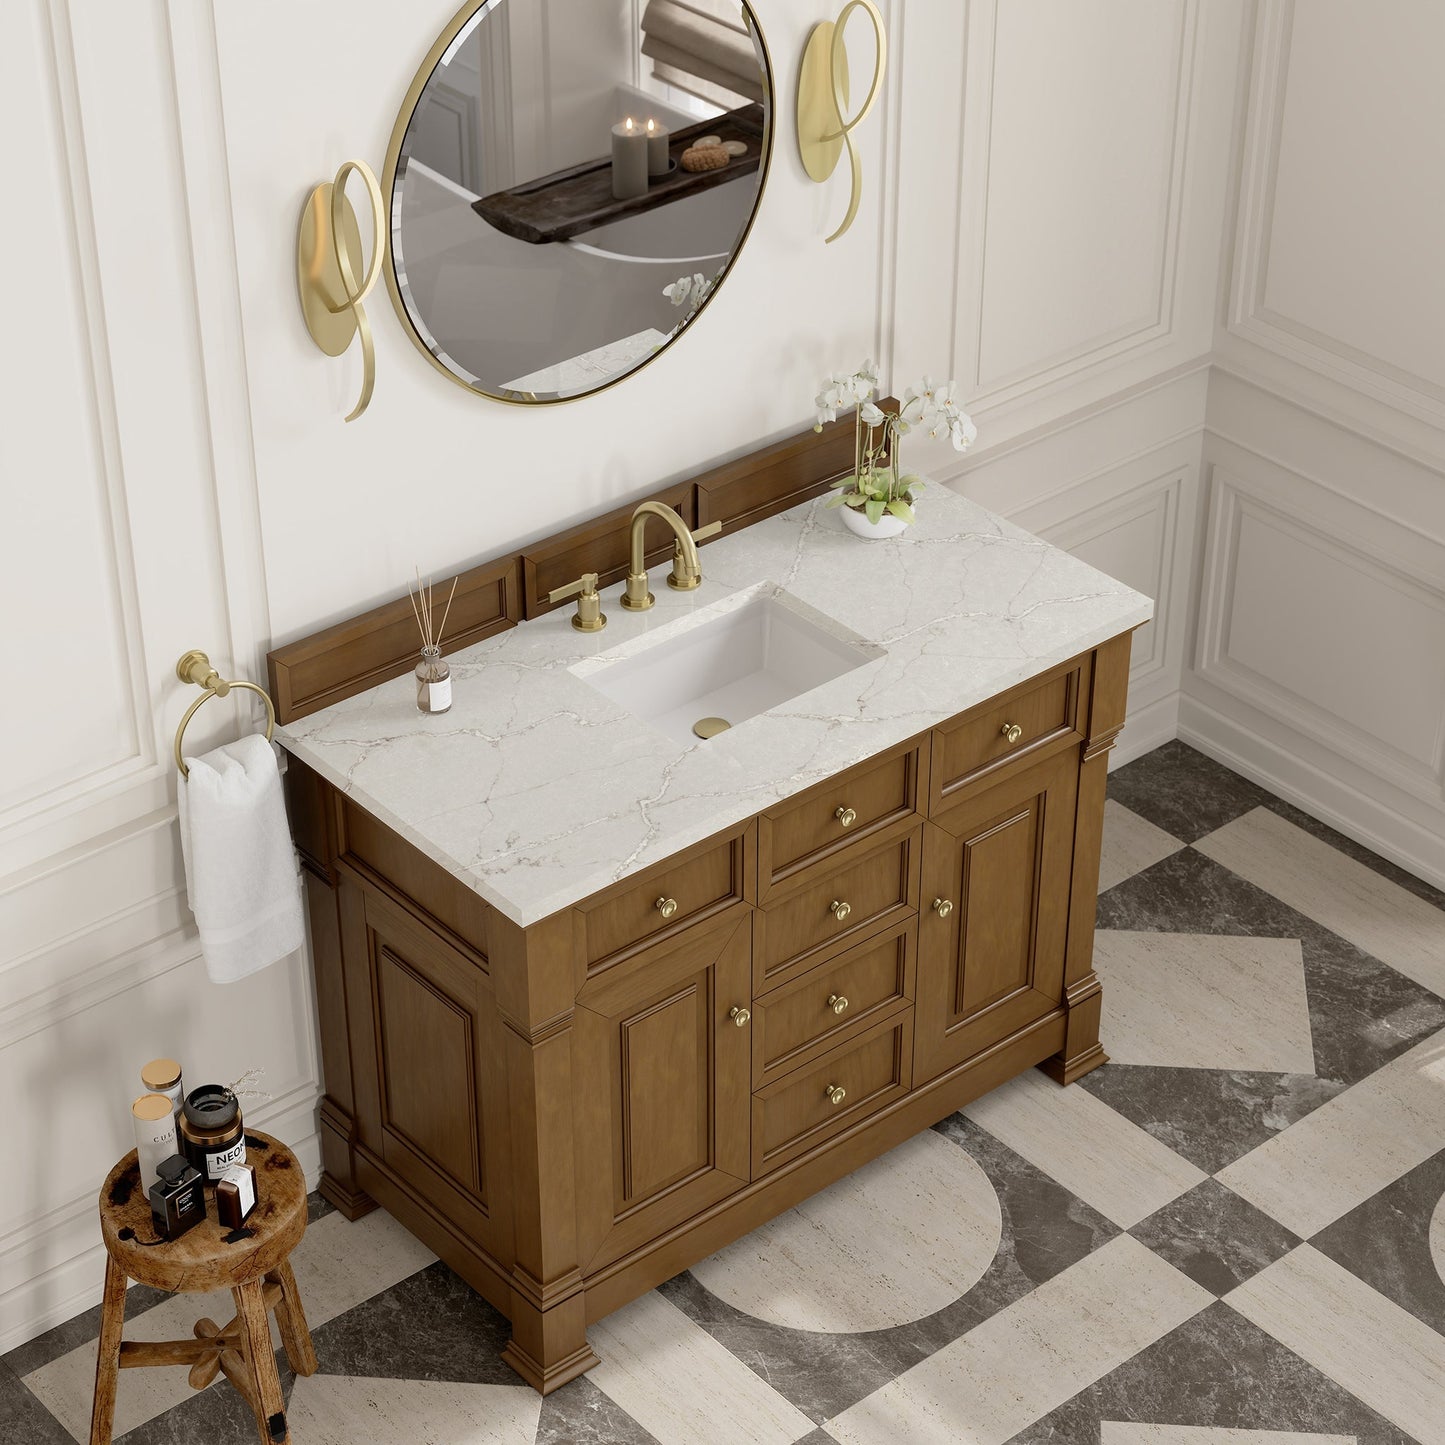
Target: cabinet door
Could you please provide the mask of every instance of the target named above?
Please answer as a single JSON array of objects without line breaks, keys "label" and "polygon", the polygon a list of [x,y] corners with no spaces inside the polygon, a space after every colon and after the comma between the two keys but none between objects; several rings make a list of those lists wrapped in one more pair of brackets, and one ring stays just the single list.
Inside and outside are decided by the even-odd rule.
[{"label": "cabinet door", "polygon": [[341,911],[359,1138],[394,1175],[489,1250],[506,1251],[510,1232],[505,1189],[498,1187],[508,1150],[506,1084],[502,1072],[501,1023],[485,958],[454,936],[437,930],[408,902],[343,864],[341,870]]},{"label": "cabinet door", "polygon": [[751,1009],[751,911],[741,905],[716,921],[704,924],[596,976],[579,993],[573,1028],[578,1170],[578,1241],[584,1273],[611,1261],[737,1190],[749,1179],[751,1021],[739,1026],[731,1011]]},{"label": "cabinet door", "polygon": [[915,1035],[915,1080],[930,1079],[1062,1006],[1077,789],[1078,754],[1072,750],[946,808],[927,826],[924,850]]}]

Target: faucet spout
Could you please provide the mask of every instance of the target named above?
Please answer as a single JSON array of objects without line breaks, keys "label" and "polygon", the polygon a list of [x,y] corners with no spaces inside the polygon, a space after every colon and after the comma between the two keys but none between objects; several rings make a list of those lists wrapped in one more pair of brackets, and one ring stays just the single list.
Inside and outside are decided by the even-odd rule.
[{"label": "faucet spout", "polygon": [[693,591],[701,584],[702,572],[695,539],[717,535],[722,529],[716,522],[694,534],[675,510],[660,502],[646,500],[635,509],[630,528],[630,566],[622,604],[625,610],[639,611],[651,608],[656,600],[648,588],[645,555],[645,530],[648,517],[659,517],[667,524],[675,539],[674,562],[668,582],[676,590]]}]

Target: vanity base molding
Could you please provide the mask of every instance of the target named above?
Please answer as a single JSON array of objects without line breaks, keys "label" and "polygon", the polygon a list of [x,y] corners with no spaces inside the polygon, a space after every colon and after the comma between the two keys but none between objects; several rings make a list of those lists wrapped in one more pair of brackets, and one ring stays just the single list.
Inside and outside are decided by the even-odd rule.
[{"label": "vanity base molding", "polygon": [[321,1110],[325,1195],[351,1218],[381,1204],[512,1321],[505,1358],[527,1383],[547,1394],[593,1366],[585,1327],[1035,1064],[1064,1084],[1104,1062],[1093,943],[1107,755],[1124,721],[1130,639],[1126,633],[529,927],[518,926],[297,760],[287,774],[293,827],[306,871],[327,1094]]}]

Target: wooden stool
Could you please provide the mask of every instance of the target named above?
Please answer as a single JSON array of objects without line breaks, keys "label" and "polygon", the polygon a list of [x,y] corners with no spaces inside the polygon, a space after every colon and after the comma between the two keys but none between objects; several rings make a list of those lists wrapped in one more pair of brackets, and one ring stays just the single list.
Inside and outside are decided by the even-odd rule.
[{"label": "wooden stool", "polygon": [[[252,1407],[262,1445],[287,1445],[290,1439],[267,1314],[273,1308],[289,1362],[298,1375],[313,1375],[318,1364],[289,1259],[307,1224],[306,1188],[302,1169],[290,1150],[268,1135],[247,1131],[247,1161],[256,1171],[257,1205],[243,1227],[232,1233],[217,1223],[213,1186],[206,1186],[207,1218],[173,1242],[158,1243],[148,1201],[142,1196],[135,1150],[112,1169],[100,1193],[99,1208],[107,1261],[90,1445],[111,1445],[118,1371],[130,1367],[190,1364],[190,1385],[203,1390],[222,1372]],[[151,1343],[122,1340],[127,1279],[170,1292],[206,1292],[229,1286],[235,1301],[237,1316],[222,1328],[207,1318],[196,1322],[194,1339]]]}]

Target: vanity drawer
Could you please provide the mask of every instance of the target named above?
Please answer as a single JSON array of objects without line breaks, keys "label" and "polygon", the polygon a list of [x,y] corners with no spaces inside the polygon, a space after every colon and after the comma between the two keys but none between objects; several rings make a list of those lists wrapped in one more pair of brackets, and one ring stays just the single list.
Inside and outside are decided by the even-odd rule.
[{"label": "vanity drawer", "polygon": [[760,1088],[867,1031],[872,1025],[905,1009],[914,996],[917,922],[910,920],[822,965],[756,1000],[753,1007],[753,1076],[755,1086]]},{"label": "vanity drawer", "polygon": [[851,847],[832,868],[811,871],[800,885],[772,898],[756,917],[754,956],[754,996],[776,988],[851,946],[917,916],[922,826],[903,824],[887,829],[875,847]]},{"label": "vanity drawer", "polygon": [[879,1023],[853,1043],[833,1051],[816,1063],[793,1072],[753,1095],[752,1140],[752,1178],[757,1179],[908,1093],[911,1086],[912,1008]]},{"label": "vanity drawer", "polygon": [[953,795],[983,775],[1025,757],[1036,761],[1040,752],[1083,741],[1089,666],[1088,659],[1068,665],[934,731],[931,766],[930,817],[949,804]]},{"label": "vanity drawer", "polygon": [[667,938],[739,901],[752,902],[755,889],[750,883],[754,826],[751,822],[724,835],[709,840],[641,875],[636,881],[608,890],[577,907],[579,944],[591,973],[621,961],[643,946]]},{"label": "vanity drawer", "polygon": [[760,901],[766,902],[772,890],[812,865],[918,811],[922,796],[920,762],[926,752],[915,745],[898,749],[828,781],[760,816],[758,837]]}]

